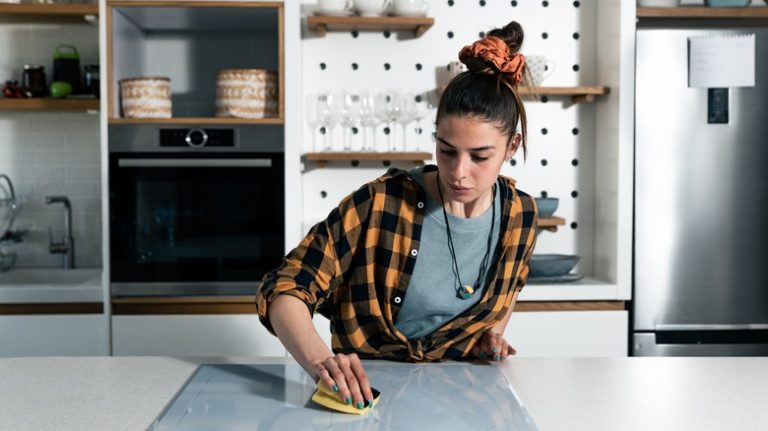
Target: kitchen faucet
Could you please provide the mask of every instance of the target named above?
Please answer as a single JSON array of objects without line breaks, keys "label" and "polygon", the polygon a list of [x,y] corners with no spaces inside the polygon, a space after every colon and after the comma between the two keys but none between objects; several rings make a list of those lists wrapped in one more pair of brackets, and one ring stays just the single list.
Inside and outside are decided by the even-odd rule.
[{"label": "kitchen faucet", "polygon": [[72,232],[72,217],[70,199],[66,196],[46,196],[45,199],[46,204],[53,204],[60,203],[64,205],[64,237],[62,242],[54,243],[52,230],[49,226],[49,252],[53,254],[66,254],[67,258],[64,262],[64,268],[75,268],[75,247],[74,238]]}]

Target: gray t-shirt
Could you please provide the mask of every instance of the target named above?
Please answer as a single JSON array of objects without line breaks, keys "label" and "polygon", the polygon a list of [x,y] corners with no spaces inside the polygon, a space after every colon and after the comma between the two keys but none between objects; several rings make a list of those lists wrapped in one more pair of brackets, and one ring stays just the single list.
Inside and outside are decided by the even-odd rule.
[{"label": "gray t-shirt", "polygon": [[[501,203],[496,190],[495,206],[496,217],[487,272],[479,289],[468,299],[460,299],[456,293],[457,281],[455,280],[442,206],[428,194],[418,256],[414,268],[403,303],[395,323],[396,328],[410,339],[421,338],[431,333],[478,302],[494,275],[498,256],[498,247],[500,231]],[[485,254],[492,218],[492,211],[489,207],[486,212],[479,217],[467,219],[448,214],[452,238],[461,279],[464,284],[474,285],[479,273],[481,262]],[[419,184],[424,187],[423,167],[411,169],[410,173]]]}]

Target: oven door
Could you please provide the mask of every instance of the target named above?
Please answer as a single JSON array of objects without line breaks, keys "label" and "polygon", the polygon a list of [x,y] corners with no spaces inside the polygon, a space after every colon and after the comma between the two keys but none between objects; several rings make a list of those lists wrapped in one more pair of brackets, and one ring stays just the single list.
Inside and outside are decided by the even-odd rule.
[{"label": "oven door", "polygon": [[113,295],[223,294],[252,294],[263,275],[280,263],[284,253],[284,174],[282,153],[216,153],[194,154],[172,153],[110,153],[110,222],[111,278]]}]

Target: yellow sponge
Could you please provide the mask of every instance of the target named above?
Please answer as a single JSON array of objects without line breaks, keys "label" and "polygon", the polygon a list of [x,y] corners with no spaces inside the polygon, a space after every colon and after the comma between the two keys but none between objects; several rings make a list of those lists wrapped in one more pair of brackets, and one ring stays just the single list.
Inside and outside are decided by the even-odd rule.
[{"label": "yellow sponge", "polygon": [[362,415],[368,412],[370,408],[376,405],[380,397],[379,391],[371,387],[374,397],[373,406],[362,409],[357,409],[353,404],[347,404],[340,400],[338,394],[330,388],[321,380],[318,383],[318,388],[313,395],[311,399],[315,402],[327,408],[345,413]]}]

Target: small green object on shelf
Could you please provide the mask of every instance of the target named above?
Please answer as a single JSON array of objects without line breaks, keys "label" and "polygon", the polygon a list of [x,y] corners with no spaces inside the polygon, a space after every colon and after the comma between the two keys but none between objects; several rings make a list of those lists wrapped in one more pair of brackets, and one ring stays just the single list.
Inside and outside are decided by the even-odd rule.
[{"label": "small green object on shelf", "polygon": [[50,86],[50,94],[52,98],[63,98],[72,93],[72,86],[69,82],[61,81],[53,81]]}]

